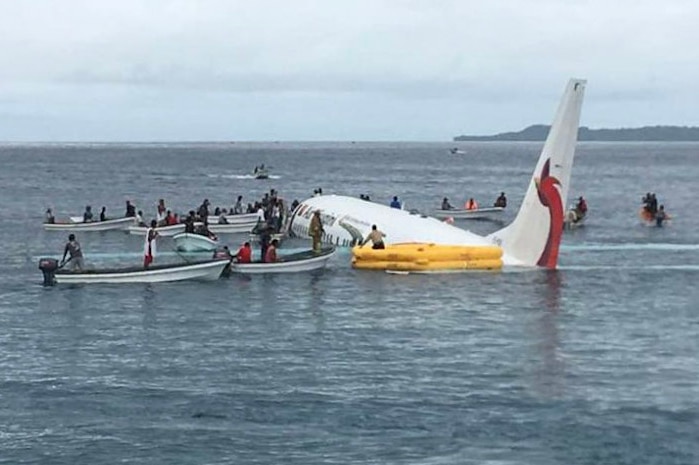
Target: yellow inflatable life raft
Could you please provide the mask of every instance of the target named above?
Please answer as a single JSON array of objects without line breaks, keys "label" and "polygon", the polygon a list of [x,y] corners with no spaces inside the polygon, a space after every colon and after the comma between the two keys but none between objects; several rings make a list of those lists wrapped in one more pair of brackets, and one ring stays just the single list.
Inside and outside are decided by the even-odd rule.
[{"label": "yellow inflatable life raft", "polygon": [[502,258],[503,253],[501,247],[488,245],[480,246],[441,245],[430,243],[405,243],[389,245],[384,249],[377,249],[354,247],[352,264],[354,268],[380,270],[411,271],[468,270],[492,270],[501,269],[503,265]]}]

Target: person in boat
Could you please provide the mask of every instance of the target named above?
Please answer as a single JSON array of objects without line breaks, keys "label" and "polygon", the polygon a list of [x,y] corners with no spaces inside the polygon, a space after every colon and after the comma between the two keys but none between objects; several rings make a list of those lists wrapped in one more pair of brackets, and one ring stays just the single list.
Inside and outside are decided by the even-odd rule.
[{"label": "person in boat", "polygon": [[216,259],[231,259],[233,258],[228,247],[229,246],[224,245],[222,248],[218,248],[218,249],[214,251],[213,258]]},{"label": "person in boat", "polygon": [[297,199],[294,199],[292,203],[291,204],[291,210],[292,212],[295,211],[300,203]]},{"label": "person in boat", "polygon": [[250,242],[246,241],[237,251],[235,259],[237,263],[251,263],[252,259],[252,251]]},{"label": "person in boat", "polygon": [[501,192],[501,193],[494,203],[494,207],[506,208],[507,204],[507,200],[506,196],[504,192]]},{"label": "person in boat", "polygon": [[265,223],[258,233],[261,250],[260,259],[261,262],[264,262],[266,255],[267,250],[270,244],[272,239],[272,235],[269,227]]},{"label": "person in boat", "polygon": [[185,228],[185,233],[194,234],[195,232],[195,221],[193,213],[193,211],[185,218],[184,222]]},{"label": "person in boat", "polygon": [[157,206],[157,210],[156,219],[158,226],[162,226],[166,224],[166,212],[167,210],[165,204],[164,199],[159,199]]},{"label": "person in boat", "polygon": [[449,202],[447,197],[444,197],[442,202],[441,209],[444,210],[449,210],[453,209],[453,207]]},{"label": "person in boat", "polygon": [[584,218],[586,214],[588,209],[587,204],[583,196],[580,196],[577,203],[575,207],[575,211],[577,218],[576,222],[579,221]]},{"label": "person in boat", "polygon": [[83,222],[92,222],[93,220],[93,214],[91,210],[91,206],[87,205],[85,211],[83,215]]},{"label": "person in boat", "polygon": [[218,224],[229,224],[229,223],[226,216],[227,216],[227,211],[224,209],[220,211],[218,217]]},{"label": "person in boat", "polygon": [[402,206],[400,201],[399,201],[397,196],[394,196],[390,204],[391,209],[392,208],[401,209]]},{"label": "person in boat", "polygon": [[195,233],[209,238],[213,240],[217,239],[216,235],[211,232],[208,227],[208,222],[205,218],[201,225],[197,228],[196,229]]},{"label": "person in boat", "polygon": [[272,206],[271,211],[271,222],[274,232],[279,232],[281,225],[281,210],[278,201],[275,201]]},{"label": "person in boat", "polygon": [[242,202],[243,196],[239,195],[235,204],[232,210],[232,214],[236,215],[244,213],[243,212],[243,206]]},{"label": "person in boat", "polygon": [[136,215],[136,221],[138,225],[139,226],[143,227],[147,227],[147,225],[144,220],[143,217],[143,212],[140,210],[139,210]]},{"label": "person in boat", "polygon": [[107,221],[106,211],[106,207],[103,206],[101,209],[100,214],[100,221]]},{"label": "person in boat", "polygon": [[136,210],[134,205],[128,200],[126,200],[126,208],[125,217],[135,217],[136,215]]},{"label": "person in boat", "polygon": [[272,263],[277,262],[277,248],[279,243],[278,239],[273,239],[270,244],[266,251],[264,258],[264,263]]},{"label": "person in boat", "polygon": [[465,203],[465,207],[463,207],[467,210],[477,210],[478,208],[478,204],[475,200],[474,198],[469,198],[469,200]]},{"label": "person in boat", "polygon": [[321,248],[321,241],[324,230],[319,210],[314,211],[314,212],[309,225],[309,234],[312,238],[312,249],[316,252],[320,252]]},{"label": "person in boat", "polygon": [[649,205],[650,207],[650,213],[655,216],[658,211],[658,201],[655,193],[651,193]]},{"label": "person in boat", "polygon": [[208,208],[210,204],[208,199],[204,199],[203,203],[200,206],[197,211],[197,214],[202,221],[207,218],[208,218],[209,214],[209,210]]},{"label": "person in boat", "polygon": [[655,218],[656,226],[658,227],[662,227],[664,221],[667,220],[668,216],[666,212],[665,213],[664,205],[660,205],[657,212],[656,211]]},{"label": "person in boat", "polygon": [[254,174],[257,174],[259,169],[260,168],[256,165],[254,169]]},{"label": "person in boat", "polygon": [[49,224],[54,224],[55,222],[55,218],[52,212],[52,210],[53,209],[49,208],[46,210],[45,217],[45,222]]},{"label": "person in boat", "polygon": [[378,227],[374,224],[371,231],[363,242],[361,243],[360,248],[370,241],[372,242],[372,249],[385,249],[383,238],[387,236],[384,233],[376,228]]},{"label": "person in boat", "polygon": [[173,214],[171,210],[167,210],[165,220],[165,225],[167,226],[176,225],[177,223],[177,219],[175,215]]},{"label": "person in boat", "polygon": [[213,215],[218,217],[221,213],[221,208],[217,206],[214,210],[214,211]]},{"label": "person in boat", "polygon": [[153,261],[156,255],[156,240],[159,235],[156,229],[158,224],[156,220],[152,220],[150,226],[146,231],[144,247],[144,268],[148,268]]},{"label": "person in boat", "polygon": [[60,265],[61,266],[65,265],[66,261],[66,256],[70,254],[69,262],[71,267],[71,270],[76,271],[74,270],[82,271],[84,267],[83,256],[82,252],[81,247],[74,234],[70,234],[68,237],[68,241],[65,246],[63,256]]}]

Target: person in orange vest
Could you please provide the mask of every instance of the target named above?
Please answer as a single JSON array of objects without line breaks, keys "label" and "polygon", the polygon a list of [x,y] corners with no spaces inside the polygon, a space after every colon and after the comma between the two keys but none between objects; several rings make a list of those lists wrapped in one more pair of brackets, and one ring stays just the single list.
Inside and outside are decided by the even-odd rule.
[{"label": "person in orange vest", "polygon": [[465,209],[468,210],[476,210],[478,209],[478,205],[476,201],[472,198],[468,198],[470,199],[465,203]]}]

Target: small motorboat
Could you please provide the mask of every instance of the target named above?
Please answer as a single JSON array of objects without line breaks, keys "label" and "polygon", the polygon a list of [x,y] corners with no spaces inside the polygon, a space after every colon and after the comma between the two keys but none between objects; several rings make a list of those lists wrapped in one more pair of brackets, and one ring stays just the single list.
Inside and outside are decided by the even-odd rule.
[{"label": "small motorboat", "polygon": [[68,283],[80,284],[97,283],[146,283],[167,282],[189,280],[200,280],[209,281],[218,279],[226,266],[230,264],[230,259],[211,259],[186,263],[156,265],[145,268],[139,266],[123,268],[73,271],[64,270],[59,267],[57,259],[44,258],[40,260],[39,266],[44,276],[44,285],[51,286],[57,283],[61,284]]},{"label": "small motorboat", "polygon": [[659,224],[654,215],[646,208],[642,207],[639,212],[639,217],[642,224],[649,227],[661,227],[667,223],[672,220],[672,216],[665,211],[665,217]]},{"label": "small motorboat", "polygon": [[[164,226],[156,227],[156,230],[161,237],[170,237],[185,231],[185,224],[174,224],[176,225]],[[130,226],[128,229],[129,234],[145,236],[146,233],[149,228],[142,226]]]},{"label": "small motorboat", "polygon": [[452,218],[455,220],[497,220],[502,214],[505,208],[501,207],[487,207],[485,208],[480,208],[471,210],[461,209],[448,209],[450,210],[436,209],[434,217],[441,219]]},{"label": "small motorboat", "polygon": [[125,218],[120,218],[102,221],[78,222],[65,222],[43,223],[43,228],[48,231],[75,231],[82,232],[97,231],[120,230],[125,230],[135,224],[135,217],[123,217]]},{"label": "small motorboat", "polygon": [[175,247],[177,251],[186,252],[197,252],[212,251],[216,250],[219,245],[218,241],[203,235],[188,233],[180,233],[173,236],[173,239],[175,243]]},{"label": "small motorboat", "polygon": [[226,233],[230,234],[239,233],[250,233],[255,227],[257,223],[256,216],[255,219],[246,223],[240,222],[241,223],[225,224],[209,223],[208,228],[211,232],[217,234]]},{"label": "small motorboat", "polygon": [[274,273],[291,273],[311,271],[324,268],[329,260],[335,255],[335,247],[327,247],[318,252],[308,250],[279,257],[277,261],[272,263],[259,262],[247,263],[231,263],[231,273],[251,274]]},{"label": "small motorboat", "polygon": [[254,178],[260,180],[269,179],[269,174],[267,170],[265,169],[258,169],[257,171],[253,173]]},{"label": "small motorboat", "polygon": [[467,153],[463,150],[455,147],[454,148],[450,148],[449,151],[452,154],[463,154]]}]

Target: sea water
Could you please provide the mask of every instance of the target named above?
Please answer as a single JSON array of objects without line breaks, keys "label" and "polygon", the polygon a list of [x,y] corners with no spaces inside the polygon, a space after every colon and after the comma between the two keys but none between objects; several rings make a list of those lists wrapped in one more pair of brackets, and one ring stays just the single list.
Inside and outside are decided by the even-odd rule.
[{"label": "sea water", "polygon": [[[233,277],[216,282],[42,287],[37,258],[60,255],[68,232],[44,232],[41,225],[45,208],[52,207],[58,219],[107,206],[107,215],[122,216],[126,198],[152,218],[159,197],[178,213],[194,209],[207,197],[214,206],[231,207],[239,194],[250,203],[274,187],[287,201],[306,199],[319,187],[327,194],[367,195],[386,205],[395,194],[411,209],[429,212],[447,196],[457,206],[471,196],[487,206],[504,190],[510,202],[502,221],[513,219],[542,147],[537,143],[458,143],[465,153],[450,154],[451,143],[235,143],[197,144],[10,144],[0,145],[0,463],[93,464],[97,463],[414,464],[699,464],[699,248],[696,181],[699,177],[699,144],[582,143],[578,147],[569,199],[584,194],[590,209],[585,227],[565,232],[558,272],[537,270],[417,276],[351,270],[347,251],[338,254],[323,272],[292,275]],[[140,264],[143,238],[119,232],[77,233],[90,266],[114,266]],[[653,190],[674,219],[663,228],[644,227],[637,220],[642,195]],[[485,234],[503,226],[493,222],[463,222],[458,225]],[[272,180],[252,180],[252,168],[262,163],[271,168]],[[165,237],[159,242],[160,260],[177,259]],[[291,249],[311,246],[305,238],[283,244]],[[234,249],[247,237],[221,236]]]}]

